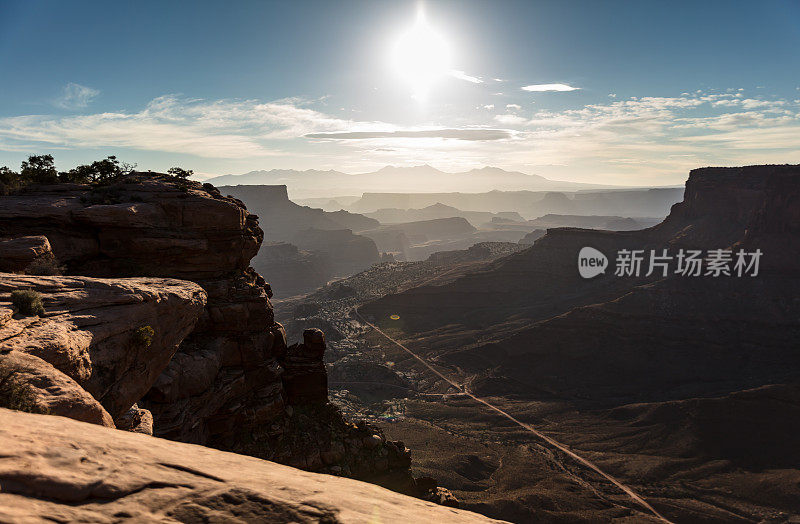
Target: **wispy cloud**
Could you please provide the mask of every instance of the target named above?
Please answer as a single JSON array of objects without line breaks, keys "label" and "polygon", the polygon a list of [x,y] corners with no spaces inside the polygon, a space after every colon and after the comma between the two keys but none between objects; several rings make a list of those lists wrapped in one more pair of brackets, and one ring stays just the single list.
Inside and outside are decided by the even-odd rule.
[{"label": "wispy cloud", "polygon": [[565,92],[579,90],[580,88],[569,86],[571,85],[560,83],[554,83],[550,84],[534,84],[525,86],[520,89],[531,92],[549,92],[547,91]]},{"label": "wispy cloud", "polygon": [[71,110],[86,108],[94,98],[100,94],[100,91],[89,87],[74,83],[69,83],[63,88],[61,96],[54,101],[55,105],[62,108]]},{"label": "wispy cloud", "polygon": [[310,107],[315,101],[293,98],[269,102],[254,100],[211,100],[194,99],[173,95],[166,95],[154,99],[139,112],[112,112],[69,116],[35,115],[0,118],[0,151],[29,151],[43,148],[68,149],[111,147],[188,154],[209,158],[253,158],[287,154],[286,147],[298,147],[298,141],[347,141],[382,140],[386,142],[409,139],[433,139],[472,142],[504,140],[514,134],[507,130],[473,126],[447,127],[405,128],[383,122],[350,120],[334,117]]},{"label": "wispy cloud", "polygon": [[506,107],[506,109],[511,110],[520,110],[522,109],[520,105],[516,104],[507,104]]},{"label": "wispy cloud", "polygon": [[447,73],[452,77],[461,80],[476,84],[483,83],[483,80],[479,77],[472,76],[467,74],[463,71],[457,70],[451,70]]},{"label": "wispy cloud", "polygon": [[32,148],[46,144],[57,147],[77,148],[122,147],[144,150],[194,154],[202,157],[232,158],[275,155],[281,150],[269,141],[300,137],[308,132],[351,129],[354,125],[352,121],[335,118],[304,106],[307,102],[301,99],[288,99],[265,103],[255,100],[222,100],[210,101],[167,95],[153,100],[140,112],[115,112],[68,116],[31,115],[18,117],[0,118],[0,149],[17,151],[26,146]]},{"label": "wispy cloud", "polygon": [[674,97],[635,97],[560,111],[539,111],[522,120],[518,115],[496,115],[496,121],[517,131],[514,143],[502,144],[491,153],[511,164],[532,165],[565,164],[577,173],[583,170],[591,170],[593,176],[624,183],[664,180],[671,176],[678,183],[687,170],[700,165],[736,165],[760,163],[800,162],[800,104],[783,100],[747,99],[732,93],[695,93]]}]

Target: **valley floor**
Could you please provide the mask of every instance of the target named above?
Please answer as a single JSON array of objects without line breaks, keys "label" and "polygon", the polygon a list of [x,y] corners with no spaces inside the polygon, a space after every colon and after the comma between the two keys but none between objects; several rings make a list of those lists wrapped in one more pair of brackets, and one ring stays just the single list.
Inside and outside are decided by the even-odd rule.
[{"label": "valley floor", "polygon": [[[660,520],[603,477],[506,418],[475,402],[356,317],[353,310],[365,297],[381,293],[372,286],[383,280],[361,277],[362,287],[352,278],[334,285],[349,290],[336,300],[329,300],[332,289],[322,289],[316,296],[328,296],[323,302],[310,297],[276,304],[276,310],[290,333],[295,323],[326,320],[330,334],[328,361],[332,399],[350,417],[367,419],[380,425],[389,438],[402,441],[412,450],[414,475],[432,477],[458,497],[462,508],[513,522],[656,522]],[[800,513],[800,470],[796,466],[800,452],[791,448],[792,433],[800,430],[800,387],[779,385],[717,397],[600,408],[544,393],[538,398],[509,395],[487,398],[492,404],[561,443],[621,481],[671,522],[793,522]],[[425,358],[434,369],[459,385],[473,379],[457,367]],[[451,277],[443,269],[414,277],[434,282]],[[404,340],[401,320],[388,334],[413,347],[414,339]],[[294,318],[311,304],[314,312],[310,317]],[[786,442],[783,449],[764,450],[778,442]],[[399,275],[392,287],[404,285]]]}]

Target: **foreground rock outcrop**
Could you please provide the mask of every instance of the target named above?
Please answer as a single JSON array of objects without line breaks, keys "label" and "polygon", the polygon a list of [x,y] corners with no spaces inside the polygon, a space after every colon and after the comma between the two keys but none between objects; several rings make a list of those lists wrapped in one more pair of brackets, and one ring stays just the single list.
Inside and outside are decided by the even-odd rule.
[{"label": "foreground rock outcrop", "polygon": [[56,415],[113,428],[115,424],[111,416],[99,402],[71,378],[40,358],[18,351],[0,353],[0,406],[30,412]]},{"label": "foreground rock outcrop", "polygon": [[[7,274],[0,274],[0,363],[10,381],[29,383],[39,405],[51,413],[114,427],[110,420],[123,414],[148,391],[151,385],[167,366],[184,337],[193,330],[205,304],[206,294],[200,287],[189,282],[155,278],[119,279],[101,279],[81,277],[29,276]],[[41,296],[44,314],[27,316],[21,314],[12,302],[12,291],[29,290]]]},{"label": "foreground rock outcrop", "polygon": [[0,522],[70,521],[111,522],[126,520],[154,522],[343,522],[497,522],[480,515],[441,506],[401,495],[367,483],[310,473],[258,459],[197,446],[103,428],[57,417],[28,414],[0,409]]},{"label": "foreground rock outcrop", "polygon": [[72,184],[31,187],[17,195],[5,196],[0,204],[0,236],[8,238],[44,234],[67,274],[106,277],[158,276],[190,280],[203,288],[208,299],[199,321],[160,376],[140,382],[147,389],[124,407],[126,411],[134,401],[153,412],[156,434],[169,438],[223,447],[236,438],[235,434],[282,415],[284,409],[280,371],[273,353],[286,345],[282,329],[273,320],[269,285],[248,266],[264,236],[256,220],[239,201],[223,197],[212,187],[150,174],[134,174],[110,185],[94,187]]}]

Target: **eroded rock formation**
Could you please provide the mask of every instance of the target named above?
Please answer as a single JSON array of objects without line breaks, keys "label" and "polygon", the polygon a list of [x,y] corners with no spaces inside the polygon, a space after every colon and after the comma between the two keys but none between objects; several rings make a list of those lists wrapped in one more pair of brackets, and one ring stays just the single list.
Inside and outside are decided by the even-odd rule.
[{"label": "eroded rock formation", "polygon": [[[150,386],[167,366],[184,337],[192,331],[203,309],[206,295],[200,287],[189,282],[160,278],[104,279],[79,277],[28,276],[0,273],[0,362],[10,380],[27,382],[34,390],[36,401],[51,413],[114,427],[110,420],[121,415],[150,390]],[[12,302],[11,293],[18,290],[28,290],[39,294],[44,308],[43,315],[22,315]]]},{"label": "eroded rock formation", "polygon": [[316,404],[325,404],[328,400],[328,393],[327,374],[323,360],[326,347],[324,333],[318,329],[307,329],[303,334],[303,343],[289,346],[285,355],[281,356],[281,361],[284,371],[282,378],[287,399],[291,405]]}]

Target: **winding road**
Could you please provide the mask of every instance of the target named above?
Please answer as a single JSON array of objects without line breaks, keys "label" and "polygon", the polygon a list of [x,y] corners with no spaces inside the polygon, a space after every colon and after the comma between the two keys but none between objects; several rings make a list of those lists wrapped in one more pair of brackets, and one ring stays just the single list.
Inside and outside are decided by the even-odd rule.
[{"label": "winding road", "polygon": [[407,353],[422,364],[430,371],[475,401],[492,410],[533,434],[537,437],[565,454],[577,462],[597,473],[622,491],[633,501],[662,522],[672,524],[668,519],[664,517],[631,488],[603,470],[596,464],[572,451],[565,445],[542,433],[530,425],[519,420],[504,410],[477,396],[468,391],[465,386],[454,381],[437,370],[426,360],[364,318],[358,311],[357,305],[350,310],[361,322],[371,328]]}]

